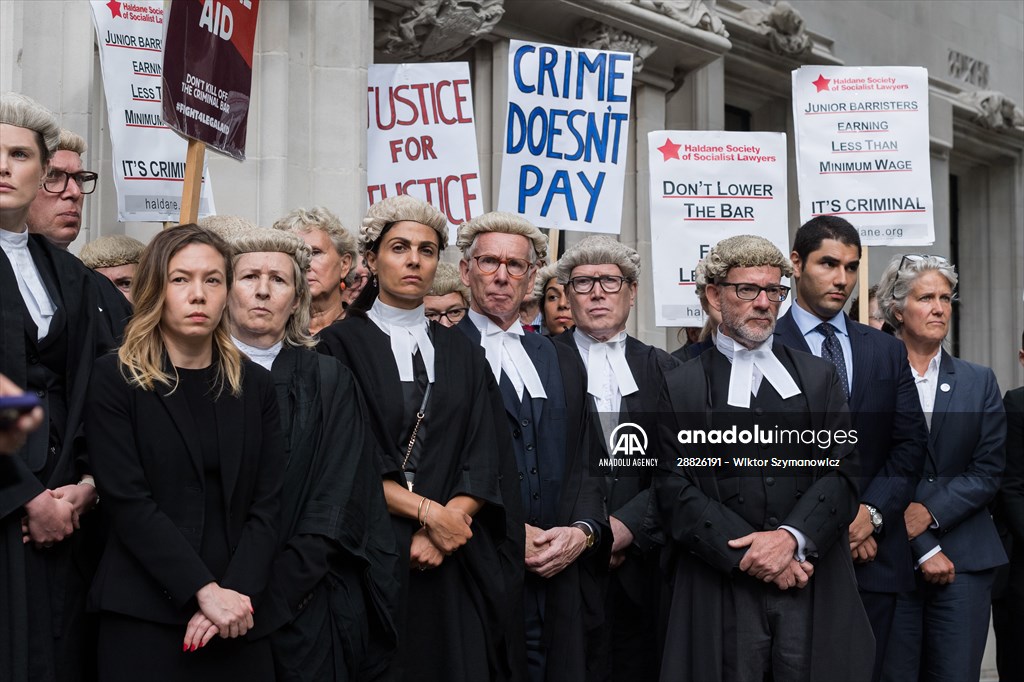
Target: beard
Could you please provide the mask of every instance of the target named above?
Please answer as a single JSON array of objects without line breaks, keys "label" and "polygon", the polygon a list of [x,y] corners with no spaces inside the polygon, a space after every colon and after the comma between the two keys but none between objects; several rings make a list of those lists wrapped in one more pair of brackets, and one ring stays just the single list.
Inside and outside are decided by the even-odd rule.
[{"label": "beard", "polygon": [[722,318],[722,325],[727,329],[734,340],[749,349],[758,346],[770,338],[774,331],[777,312],[769,309],[767,316],[771,317],[771,325],[765,326],[754,321],[765,316],[765,314],[753,311],[743,312],[732,310],[728,305],[724,305],[721,310]]}]

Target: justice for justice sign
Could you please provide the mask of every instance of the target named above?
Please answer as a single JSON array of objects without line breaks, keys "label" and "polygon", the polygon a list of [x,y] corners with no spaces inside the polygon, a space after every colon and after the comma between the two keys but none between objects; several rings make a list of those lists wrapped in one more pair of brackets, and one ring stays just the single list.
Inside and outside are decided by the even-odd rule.
[{"label": "justice for justice sign", "polygon": [[703,313],[695,289],[695,267],[721,239],[742,234],[756,234],[768,239],[788,254],[786,139],[785,134],[706,131],[657,131],[649,133],[652,263],[656,324],[660,326],[701,326]]},{"label": "justice for justice sign", "polygon": [[805,66],[792,72],[795,133],[801,223],[821,215],[841,215],[858,229],[863,245],[931,245],[934,241],[934,214],[931,189],[927,69],[915,67],[853,67]]},{"label": "justice for justice sign", "polygon": [[[97,0],[91,3],[96,31],[112,149],[113,177],[117,195],[118,221],[178,221],[180,212],[187,143],[164,123],[161,117],[164,3],[160,0],[142,0],[127,2]],[[205,173],[198,214],[204,216],[215,212],[209,175]]]},{"label": "justice for justice sign", "polygon": [[632,54],[547,45],[511,40],[509,49],[508,102],[501,175],[499,209],[520,214],[540,227],[618,234],[620,229],[633,66]]},{"label": "justice for justice sign", "polygon": [[175,0],[170,3],[163,68],[163,118],[174,129],[238,160],[244,160],[252,75],[253,48],[256,28],[259,0]]},{"label": "justice for justice sign", "polygon": [[467,63],[461,62],[390,65],[370,65],[368,75],[367,161],[367,188],[369,203],[373,204],[389,196],[407,194],[422,199],[442,212],[448,220],[451,244],[455,242],[457,225],[483,213],[471,87]]}]

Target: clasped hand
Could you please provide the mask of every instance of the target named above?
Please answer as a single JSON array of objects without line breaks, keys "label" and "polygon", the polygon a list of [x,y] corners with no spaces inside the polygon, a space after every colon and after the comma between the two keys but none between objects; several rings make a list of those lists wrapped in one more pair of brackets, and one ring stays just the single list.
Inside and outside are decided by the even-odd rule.
[{"label": "clasped hand", "polygon": [[740,562],[739,569],[760,580],[773,583],[782,590],[793,587],[804,588],[813,574],[813,566],[808,562],[795,560],[796,540],[787,530],[780,530],[756,532],[728,541],[729,546],[735,549],[749,547]]},{"label": "clasped hand", "polygon": [[557,527],[545,530],[526,524],[526,533],[525,562],[527,570],[545,578],[553,577],[573,563],[586,548],[587,538],[581,529],[569,526]]}]

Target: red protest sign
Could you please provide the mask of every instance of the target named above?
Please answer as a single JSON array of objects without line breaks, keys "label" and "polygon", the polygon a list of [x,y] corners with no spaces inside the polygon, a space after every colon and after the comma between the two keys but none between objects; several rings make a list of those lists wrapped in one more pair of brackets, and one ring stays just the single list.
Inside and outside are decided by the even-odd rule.
[{"label": "red protest sign", "polygon": [[163,66],[163,119],[175,130],[239,160],[244,160],[252,74],[252,61],[259,0],[172,0],[168,13]]}]

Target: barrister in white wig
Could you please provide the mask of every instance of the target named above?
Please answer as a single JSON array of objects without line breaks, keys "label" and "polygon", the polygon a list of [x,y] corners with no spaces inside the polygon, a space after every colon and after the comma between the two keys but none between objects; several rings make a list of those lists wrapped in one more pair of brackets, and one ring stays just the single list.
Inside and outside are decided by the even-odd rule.
[{"label": "barrister in white wig", "polygon": [[78,256],[87,267],[109,279],[124,296],[128,302],[132,302],[131,287],[141,254],[145,247],[143,243],[127,235],[106,235],[86,244]]},{"label": "barrister in white wig", "polygon": [[514,569],[521,573],[523,544],[521,526],[507,522],[517,518],[501,486],[512,484],[510,437],[496,430],[493,405],[498,404],[497,392],[482,353],[459,332],[427,320],[423,301],[433,282],[441,250],[447,243],[447,220],[437,209],[413,197],[399,194],[371,206],[362,224],[358,246],[372,277],[344,318],[320,332],[320,351],[338,358],[355,376],[366,400],[369,426],[381,448],[379,471],[401,562],[402,589],[398,616],[399,650],[386,678],[414,682],[467,682],[520,679],[514,672],[510,604],[518,592]]},{"label": "barrister in white wig", "polygon": [[447,263],[439,263],[432,287],[424,299],[426,317],[446,327],[451,327],[460,322],[468,311],[470,294],[468,287],[462,283],[457,266]]},{"label": "barrister in white wig", "polygon": [[555,336],[572,328],[574,324],[568,298],[564,287],[558,280],[556,275],[557,263],[553,263],[543,267],[538,271],[534,287],[534,296],[540,300],[541,320],[541,333],[550,336]]},{"label": "barrister in white wig", "polygon": [[524,602],[528,674],[532,682],[585,679],[591,636],[603,621],[604,587],[611,543],[602,480],[592,475],[587,465],[601,456],[600,436],[588,411],[582,364],[573,350],[538,334],[525,333],[519,317],[519,303],[533,286],[536,271],[546,258],[547,238],[533,224],[514,213],[490,212],[460,225],[457,243],[463,254],[459,272],[472,293],[470,314],[456,327],[483,349],[491,372],[499,384],[504,413],[498,417],[513,439],[520,495],[526,522],[526,574]]},{"label": "barrister in white wig", "polygon": [[[576,327],[556,337],[556,341],[574,348],[587,368],[587,393],[593,398],[607,440],[619,423],[638,423],[648,434],[657,431],[655,416],[664,381],[664,372],[679,365],[669,354],[626,334],[626,324],[635,302],[641,265],[639,254],[632,248],[606,235],[586,238],[570,248],[557,263],[557,279],[565,288]],[[613,541],[605,621],[596,651],[598,679],[620,681],[657,680],[658,668],[657,634],[656,630],[660,585],[656,546],[641,529],[647,509],[654,466],[613,466],[601,468],[608,488],[608,504]]]},{"label": "barrister in white wig", "polygon": [[[791,262],[772,243],[760,236],[742,235],[718,241],[706,258],[708,301],[723,316],[714,347],[666,374],[667,404],[658,435],[663,451],[652,489],[662,528],[670,545],[671,599],[661,680],[747,680],[860,682],[871,678],[875,640],[857,590],[849,547],[848,527],[857,510],[857,453],[850,441],[851,421],[845,395],[833,363],[772,342],[779,307],[790,291],[780,280],[792,274]],[[810,442],[763,436],[784,429],[830,435]],[[749,436],[723,446],[699,435],[734,430]]]},{"label": "barrister in white wig", "polygon": [[[375,441],[365,426],[366,416],[362,398],[351,372],[334,359],[315,352],[308,332],[310,293],[306,277],[311,251],[298,236],[281,230],[255,229],[240,233],[232,242],[234,278],[228,299],[231,335],[237,348],[271,372],[275,384],[287,457],[281,504],[280,545],[252,638],[269,634],[278,681],[321,680],[331,682],[366,679],[380,671],[397,644],[392,612],[397,602],[397,556],[376,468]],[[365,643],[365,647],[351,647],[356,641]]]}]

